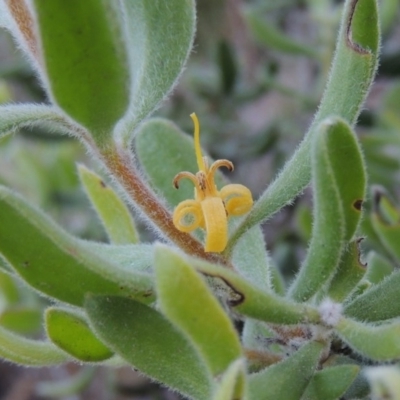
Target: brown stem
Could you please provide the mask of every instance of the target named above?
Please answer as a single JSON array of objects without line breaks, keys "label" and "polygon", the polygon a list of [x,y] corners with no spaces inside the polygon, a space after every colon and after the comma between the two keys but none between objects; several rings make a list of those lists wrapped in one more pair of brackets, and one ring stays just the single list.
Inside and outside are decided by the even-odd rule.
[{"label": "brown stem", "polygon": [[102,152],[102,157],[103,161],[109,170],[124,188],[133,201],[170,241],[174,243],[188,254],[213,262],[217,262],[229,266],[227,260],[218,254],[205,252],[201,243],[189,234],[177,230],[173,223],[172,216],[165,206],[162,204],[154,193],[142,179],[133,163],[130,153],[114,148]]}]

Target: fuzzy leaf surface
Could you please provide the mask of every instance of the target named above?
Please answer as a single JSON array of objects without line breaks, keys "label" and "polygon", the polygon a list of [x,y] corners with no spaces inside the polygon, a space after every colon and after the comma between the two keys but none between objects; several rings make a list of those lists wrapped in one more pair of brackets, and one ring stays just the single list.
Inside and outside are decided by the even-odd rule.
[{"label": "fuzzy leaf surface", "polygon": [[26,366],[39,367],[55,365],[70,361],[70,357],[65,353],[49,342],[29,339],[23,337],[15,334],[1,327],[0,328],[0,357],[10,362]]},{"label": "fuzzy leaf surface", "polygon": [[379,283],[393,272],[394,268],[393,264],[388,260],[386,258],[375,252],[371,252],[368,256],[367,261],[367,268],[366,279],[372,283],[375,284]]},{"label": "fuzzy leaf surface", "polygon": [[227,252],[250,227],[263,221],[270,217],[304,190],[311,178],[311,158],[310,158],[312,139],[315,134],[320,123],[329,116],[338,116],[347,121],[350,125],[354,124],[359,114],[360,110],[375,74],[378,60],[380,33],[376,0],[347,0],[342,15],[341,27],[338,36],[335,55],[326,88],[317,113],[303,141],[276,179],[266,190],[232,236],[228,245]]},{"label": "fuzzy leaf surface", "polygon": [[368,358],[375,361],[388,361],[400,358],[400,325],[399,321],[376,326],[356,321],[347,318],[343,318],[335,328],[336,333],[355,351],[364,357]]},{"label": "fuzzy leaf surface", "polygon": [[353,382],[361,369],[355,365],[342,365],[323,369],[323,370],[315,373],[302,398],[302,400],[337,400],[343,395]]},{"label": "fuzzy leaf surface", "polygon": [[243,360],[239,359],[231,364],[224,374],[223,374],[222,378],[217,387],[212,400],[227,400],[242,399],[246,398],[245,373],[245,364]]},{"label": "fuzzy leaf surface", "polygon": [[306,301],[317,292],[336,271],[345,242],[349,241],[354,234],[360,219],[362,202],[364,198],[366,181],[362,157],[356,137],[346,122],[336,118],[330,118],[321,124],[317,136],[315,136],[312,157],[314,200],[314,222],[311,241],[305,261],[291,289],[291,296],[298,301]]},{"label": "fuzzy leaf surface", "polygon": [[361,295],[357,297],[345,306],[344,311],[345,315],[355,318],[359,320],[368,322],[381,321],[398,317],[400,316],[400,271],[396,271],[377,284],[372,287]]},{"label": "fuzzy leaf surface", "polygon": [[23,128],[41,127],[59,131],[69,134],[73,133],[72,129],[67,124],[64,118],[56,108],[50,106],[38,104],[25,104],[15,105],[4,105],[0,106],[0,138],[5,135],[15,133],[18,129]]},{"label": "fuzzy leaf surface", "polygon": [[274,323],[291,324],[295,324],[305,322],[320,322],[319,312],[314,307],[304,304],[295,303],[277,295],[275,293],[263,290],[249,282],[236,273],[224,267],[208,263],[198,259],[190,259],[189,263],[205,276],[209,285],[217,295],[235,311],[241,314],[257,320]]},{"label": "fuzzy leaf surface", "polygon": [[212,391],[211,375],[197,352],[185,336],[164,317],[160,313],[149,307],[133,300],[116,296],[89,296],[86,301],[85,306],[93,328],[102,341],[123,358],[143,373],[154,379],[191,398],[202,400],[210,400]]},{"label": "fuzzy leaf surface", "polygon": [[225,371],[233,361],[241,357],[242,353],[239,339],[232,322],[197,271],[184,259],[167,247],[159,245],[155,250],[156,285],[158,300],[162,311],[181,331],[185,333],[204,358],[213,374],[217,375]]},{"label": "fuzzy leaf surface", "polygon": [[125,14],[125,25],[129,55],[128,53],[131,77],[131,92],[129,109],[121,125],[117,130],[118,134],[125,145],[127,144],[138,124],[155,109],[160,101],[164,99],[174,86],[177,79],[181,73],[191,50],[194,37],[196,20],[194,0],[155,0],[151,1],[143,0],[121,0]]},{"label": "fuzzy leaf surface", "polygon": [[42,49],[42,56],[46,74],[48,88],[54,101],[72,118],[90,131],[98,145],[103,146],[110,142],[112,129],[118,120],[122,117],[128,106],[130,77],[123,28],[123,19],[117,3],[111,0],[98,1],[94,0],[73,0],[66,2],[62,0],[34,0],[33,3],[38,25],[37,29]]},{"label": "fuzzy leaf surface", "polygon": [[267,368],[260,372],[250,375],[249,380],[249,400],[297,400],[301,398],[310,380],[313,376],[317,367],[323,347],[322,343],[314,342],[310,342],[302,347],[295,353],[284,360]]},{"label": "fuzzy leaf surface", "polygon": [[105,360],[110,358],[113,354],[95,335],[91,330],[84,318],[73,311],[60,308],[53,307],[46,310],[45,320],[47,335],[53,343],[70,355],[79,360],[85,362],[96,362]]},{"label": "fuzzy leaf surface", "polygon": [[85,190],[103,225],[108,235],[111,242],[118,245],[130,244],[138,242],[138,235],[131,213],[125,204],[114,190],[103,181],[101,177],[82,165],[79,165],[78,169],[80,178]]},{"label": "fuzzy leaf surface", "polygon": [[55,299],[74,305],[81,306],[86,293],[113,294],[129,295],[144,301],[151,301],[152,295],[152,283],[149,275],[135,272],[130,269],[121,267],[111,260],[102,258],[92,250],[92,246],[83,241],[74,238],[64,231],[45,215],[6,187],[0,187],[0,251],[17,274],[31,286],[40,292]]}]

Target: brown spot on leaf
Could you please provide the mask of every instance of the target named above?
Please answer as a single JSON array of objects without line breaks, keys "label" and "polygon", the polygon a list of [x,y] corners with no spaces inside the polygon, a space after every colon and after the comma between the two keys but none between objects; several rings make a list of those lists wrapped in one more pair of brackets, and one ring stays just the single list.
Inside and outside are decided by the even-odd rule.
[{"label": "brown spot on leaf", "polygon": [[356,210],[361,211],[363,203],[363,200],[361,199],[357,199],[357,200],[353,202],[353,206]]},{"label": "brown spot on leaf", "polygon": [[108,187],[107,186],[103,180],[99,180],[101,181],[99,182],[101,187],[104,188]]}]

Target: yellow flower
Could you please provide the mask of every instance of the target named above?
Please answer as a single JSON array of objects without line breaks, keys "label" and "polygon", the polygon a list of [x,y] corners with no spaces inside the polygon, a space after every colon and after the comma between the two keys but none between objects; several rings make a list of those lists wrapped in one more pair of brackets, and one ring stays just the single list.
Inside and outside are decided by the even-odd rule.
[{"label": "yellow flower", "polygon": [[228,217],[241,215],[247,213],[252,206],[253,202],[252,196],[250,190],[245,186],[238,184],[230,184],[225,186],[218,190],[214,181],[214,176],[218,168],[222,167],[226,167],[229,171],[233,171],[233,164],[228,160],[222,159],[216,161],[209,167],[207,158],[202,156],[199,136],[200,132],[199,122],[195,113],[191,113],[191,117],[194,123],[195,131],[194,136],[196,157],[199,170],[195,175],[186,171],[178,173],[175,177],[173,181],[175,188],[179,189],[179,182],[182,178],[186,178],[192,181],[195,187],[195,199],[186,200],[178,204],[174,211],[173,218],[173,222],[177,229],[183,232],[190,232],[198,228],[202,228],[206,230],[205,249],[206,252],[221,252],[225,249],[228,238],[228,225],[227,221]]}]

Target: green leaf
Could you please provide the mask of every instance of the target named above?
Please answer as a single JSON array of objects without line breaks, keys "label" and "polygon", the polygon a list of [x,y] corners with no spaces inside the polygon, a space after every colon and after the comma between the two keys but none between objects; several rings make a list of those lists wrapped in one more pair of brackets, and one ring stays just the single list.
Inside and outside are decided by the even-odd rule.
[{"label": "green leaf", "polygon": [[[135,143],[136,153],[152,187],[165,199],[170,207],[174,207],[184,200],[194,198],[193,183],[185,179],[181,181],[178,190],[173,186],[172,181],[176,174],[182,171],[196,173],[198,168],[196,162],[193,139],[184,134],[177,126],[168,121],[161,119],[153,119],[142,124],[136,136]],[[269,264],[262,233],[259,227],[251,228],[238,244],[233,255],[233,264],[247,279],[265,289],[270,287]],[[216,184],[220,188],[228,182],[218,170],[216,176]],[[234,219],[230,221],[230,227],[234,227],[237,223]]]},{"label": "green leaf", "polygon": [[327,295],[334,301],[340,303],[344,301],[357,285],[366,273],[366,264],[363,264],[360,259],[360,251],[359,246],[360,240],[354,240],[349,245],[342,255],[337,271],[330,283]]},{"label": "green leaf", "polygon": [[70,357],[51,343],[47,342],[28,339],[10,332],[0,326],[0,357],[8,361],[18,364],[35,367],[40,367],[60,364],[65,362],[70,361]]},{"label": "green leaf", "polygon": [[92,136],[98,145],[104,146],[111,141],[111,130],[127,109],[129,101],[129,84],[130,80],[123,27],[123,18],[119,9],[119,3],[111,0],[98,1],[94,0],[73,0],[66,2],[62,0],[34,0],[33,5],[37,20],[37,29],[41,45],[47,85],[53,99],[69,116],[91,131]]},{"label": "green leaf", "polygon": [[400,271],[396,271],[377,284],[372,286],[371,288],[356,298],[345,306],[344,311],[345,315],[356,318],[356,319],[369,322],[385,320],[398,317],[400,316]]},{"label": "green leaf", "polygon": [[130,299],[114,296],[89,296],[85,304],[92,326],[100,338],[114,351],[140,371],[152,378],[189,397],[201,400],[207,400],[211,398],[212,383],[210,374],[197,352],[183,334],[171,324],[168,320],[155,310],[145,305]]},{"label": "green leaf", "polygon": [[245,364],[243,360],[239,359],[231,364],[227,370],[223,375],[221,380],[217,387],[215,392],[213,396],[213,400],[227,400],[244,399],[246,386],[245,385]]},{"label": "green leaf", "polygon": [[214,265],[198,259],[191,258],[188,262],[192,265],[207,278],[207,282],[216,294],[222,298],[234,311],[254,319],[274,323],[290,324],[305,323],[316,323],[320,322],[320,316],[318,310],[311,306],[304,304],[294,303],[269,291],[262,290],[258,287],[247,281],[238,274],[224,267]]},{"label": "green leaf", "polygon": [[242,356],[240,341],[233,325],[229,318],[198,273],[180,256],[165,246],[159,245],[155,251],[156,285],[158,301],[162,311],[181,331],[185,333],[204,358],[207,364],[214,375],[218,375],[228,368],[231,363]]},{"label": "green leaf", "polygon": [[0,138],[8,134],[14,133],[22,128],[43,127],[50,131],[60,131],[67,134],[74,134],[72,127],[69,126],[66,120],[55,107],[37,104],[21,104],[19,105],[6,105],[0,106]]},{"label": "green leaf", "polygon": [[301,43],[289,37],[275,27],[262,16],[257,9],[248,8],[244,13],[245,19],[250,31],[258,43],[267,47],[268,48],[276,50],[283,53],[294,55],[301,55],[316,58],[318,57],[318,53],[311,47],[306,44]]},{"label": "green leaf", "polygon": [[300,399],[315,371],[318,366],[319,361],[324,345],[317,342],[310,342],[288,358],[260,372],[250,375],[249,380],[249,399],[260,400],[296,400]]},{"label": "green leaf", "polygon": [[122,0],[126,21],[126,28],[131,76],[131,100],[128,112],[117,131],[123,143],[127,144],[138,124],[156,108],[158,104],[168,94],[175,84],[181,72],[191,50],[195,31],[195,5],[194,0],[170,0],[166,2],[162,0],[154,0],[150,2],[146,0]]},{"label": "green leaf", "polygon": [[295,153],[285,166],[276,179],[266,190],[232,236],[227,247],[226,253],[230,252],[237,240],[251,227],[269,218],[281,208],[291,202],[309,183],[311,176],[311,160],[310,156],[312,140],[320,123],[329,116],[336,115],[346,120],[352,126],[356,121],[365,98],[375,74],[379,49],[379,26],[376,0],[347,0],[344,9],[334,59],[325,91],[320,106],[307,134]]},{"label": "green leaf", "polygon": [[13,332],[20,334],[36,334],[41,331],[42,323],[42,315],[41,311],[35,308],[27,306],[14,306],[7,309],[0,314],[0,325],[6,329]]},{"label": "green leaf", "polygon": [[393,264],[383,256],[373,251],[368,254],[367,260],[367,272],[365,278],[372,283],[375,284],[379,283],[393,272],[394,268]]},{"label": "green leaf", "polygon": [[302,400],[337,400],[343,395],[353,382],[361,369],[355,365],[342,365],[323,369],[323,370],[315,373],[302,398]]},{"label": "green leaf", "polygon": [[60,348],[78,360],[85,362],[96,362],[105,360],[110,358],[113,354],[95,335],[91,330],[83,316],[71,310],[53,307],[47,309],[45,315],[45,321],[47,334],[50,340]]},{"label": "green leaf", "polygon": [[133,219],[129,210],[125,204],[113,189],[109,186],[105,184],[101,177],[96,174],[82,165],[78,165],[78,169],[81,181],[91,202],[95,209],[112,243],[120,245],[134,243],[138,243],[138,234]]},{"label": "green leaf", "polygon": [[355,351],[363,356],[376,361],[388,361],[400,358],[400,322],[398,321],[391,323],[374,326],[359,322],[343,317],[335,328],[336,332],[344,342],[345,342]]},{"label": "green leaf", "polygon": [[301,301],[307,300],[317,292],[334,274],[338,265],[343,249],[344,242],[348,242],[353,236],[360,220],[362,204],[365,194],[366,177],[360,150],[355,136],[350,127],[343,120],[332,118],[322,122],[317,136],[315,136],[312,157],[314,200],[314,222],[311,242],[306,259],[291,289],[291,294],[294,299]]},{"label": "green leaf", "polygon": [[5,306],[12,305],[18,302],[20,297],[18,289],[15,280],[6,272],[0,271],[0,309]]},{"label": "green leaf", "polygon": [[99,256],[90,244],[72,237],[59,227],[45,215],[7,188],[0,187],[0,251],[17,274],[31,286],[40,292],[55,299],[78,306],[82,305],[86,293],[111,294],[119,294],[134,297],[146,302],[152,301],[152,282],[149,275],[135,272],[130,268],[125,268],[108,259]]}]

